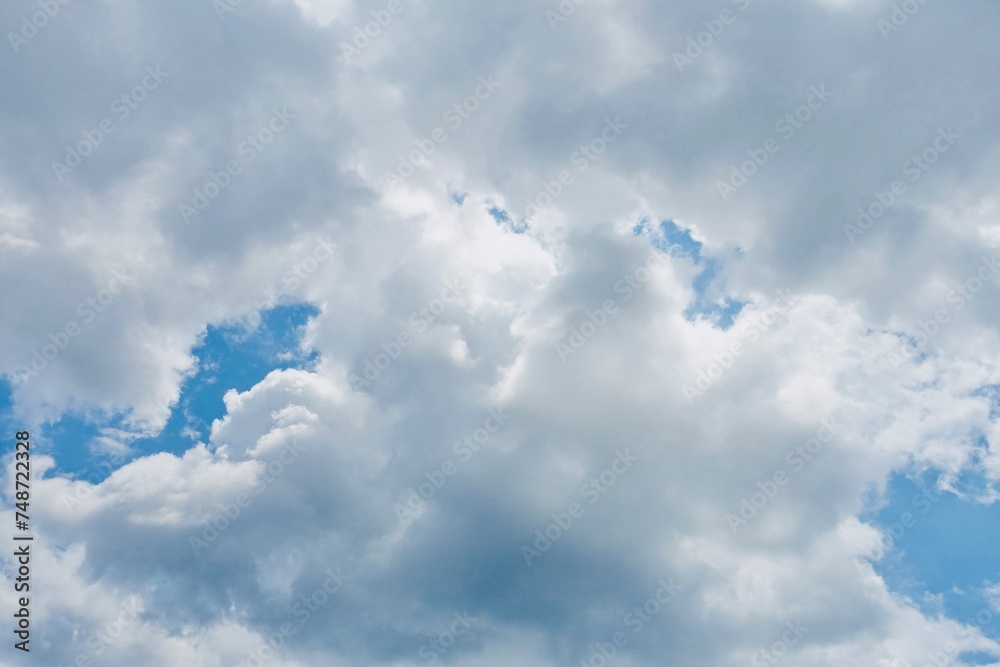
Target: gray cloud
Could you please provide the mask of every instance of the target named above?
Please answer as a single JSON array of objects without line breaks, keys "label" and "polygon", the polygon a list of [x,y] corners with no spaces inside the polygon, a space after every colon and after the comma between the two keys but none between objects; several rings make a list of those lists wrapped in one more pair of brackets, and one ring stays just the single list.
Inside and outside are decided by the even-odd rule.
[{"label": "gray cloud", "polygon": [[[956,620],[926,616],[890,591],[867,563],[884,553],[884,536],[858,518],[870,493],[907,466],[978,472],[995,485],[997,424],[978,388],[998,383],[995,275],[959,309],[947,297],[996,251],[996,6],[926,4],[885,40],[878,21],[892,15],[890,2],[661,3],[587,0],[553,28],[545,14],[559,3],[516,2],[494,7],[409,1],[349,63],[341,50],[383,5],[288,0],[235,5],[220,19],[211,2],[180,6],[112,1],[64,4],[35,37],[4,54],[0,174],[0,278],[6,286],[0,369],[15,376],[122,270],[134,279],[27,383],[15,383],[15,414],[33,429],[71,410],[96,421],[115,413],[137,434],[161,430],[195,361],[190,352],[207,326],[245,318],[278,302],[305,301],[318,306],[303,343],[321,354],[316,369],[275,371],[247,392],[232,391],[209,439],[184,453],[141,456],[96,485],[55,475],[51,459],[36,458],[38,652],[50,663],[233,665],[281,635],[273,665],[427,664],[420,651],[465,611],[478,620],[439,659],[473,666],[580,664],[621,630],[629,637],[613,664],[745,665],[782,638],[788,621],[809,627],[784,664],[915,664],[961,631]],[[631,232],[641,219],[673,221],[692,232],[718,271],[705,293],[752,302],[728,330],[684,317],[705,264],[663,254],[644,284],[564,363],[555,347],[655,251],[648,236]],[[499,406],[511,416],[407,523],[394,508]],[[487,210],[494,205],[516,217],[565,169],[574,171],[566,191],[531,213],[521,235],[497,223]],[[520,550],[574,501],[586,509],[529,568]],[[897,178],[907,191],[852,244],[843,229]],[[781,146],[724,202],[716,184],[773,136]],[[591,505],[580,489],[626,448],[640,460]],[[726,520],[780,468],[789,481],[735,534]],[[737,340],[746,351],[691,403],[681,388]],[[916,355],[887,370],[885,360],[942,307],[952,316]],[[107,117],[115,128],[61,182],[51,167]],[[843,426],[809,465],[796,470],[786,457],[830,417]],[[441,126],[448,136],[396,187],[385,188],[384,175]],[[179,212],[230,163],[254,155],[190,223]],[[774,326],[751,341],[741,332],[778,289],[795,295]],[[914,181],[906,166],[945,127],[962,138]],[[673,59],[725,8],[735,18],[680,72]],[[583,170],[571,157],[618,116],[628,126]],[[627,616],[672,578],[681,591],[636,631]],[[411,328],[420,332],[372,381],[356,382],[389,342]],[[500,85],[452,129],[446,114],[492,76]],[[169,74],[126,114],[115,104],[159,65]],[[808,100],[814,85],[833,94],[791,133],[781,121]],[[264,147],[240,151],[285,106],[295,117]],[[14,31],[39,5],[24,3],[0,8],[1,23]],[[309,274],[284,279],[327,239],[336,246]],[[301,602],[324,588],[332,570],[348,576],[314,611]],[[450,281],[462,286],[453,302],[413,324]],[[277,475],[267,468],[290,442],[304,450]],[[998,655],[1000,646],[970,631],[962,646]],[[131,609],[122,638],[104,641],[123,610]],[[977,463],[975,433],[985,433],[991,447]],[[195,553],[190,537],[217,535]]]}]

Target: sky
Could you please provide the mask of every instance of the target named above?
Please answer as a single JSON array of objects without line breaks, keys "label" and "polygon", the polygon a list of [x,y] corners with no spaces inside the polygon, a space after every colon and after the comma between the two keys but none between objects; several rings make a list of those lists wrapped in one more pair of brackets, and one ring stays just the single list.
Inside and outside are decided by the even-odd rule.
[{"label": "sky", "polygon": [[[1000,4],[987,0],[731,0],[663,3],[650,0],[518,0],[497,4],[399,0],[13,1],[0,6],[0,296],[0,458],[2,648],[0,666],[405,667],[419,665],[587,667],[900,667],[1000,665],[1000,309],[1000,88]],[[30,433],[29,528],[17,529],[17,433]],[[16,549],[30,540],[30,589],[18,591]],[[21,608],[29,609],[28,642],[15,633]]]}]

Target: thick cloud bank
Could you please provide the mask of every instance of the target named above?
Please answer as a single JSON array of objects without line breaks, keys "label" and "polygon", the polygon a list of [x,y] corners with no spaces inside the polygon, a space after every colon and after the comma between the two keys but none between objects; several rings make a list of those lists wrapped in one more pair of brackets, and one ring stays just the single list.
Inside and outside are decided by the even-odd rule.
[{"label": "thick cloud bank", "polygon": [[[942,493],[992,504],[1000,477],[1000,425],[994,389],[1000,382],[1000,224],[997,3],[839,0],[684,2],[605,0],[488,3],[322,0],[163,2],[6,2],[0,171],[1,369],[12,384],[15,419],[39,435],[63,414],[119,423],[109,449],[161,432],[200,362],[193,353],[207,326],[248,321],[277,304],[310,303],[317,309],[300,342],[317,362],[273,371],[246,391],[231,389],[206,441],[130,458],[99,484],[59,471],[60,451],[87,444],[61,441],[34,454],[32,656],[5,647],[1,664],[214,666],[245,665],[691,666],[960,665],[969,654],[998,665],[996,586],[979,619],[940,615],[891,590],[874,566],[895,552],[890,534],[864,519],[894,474],[929,475],[935,484],[911,504],[917,522]],[[11,567],[0,589],[3,610],[15,608]],[[13,455],[6,457],[5,493],[13,487]],[[2,522],[14,523],[13,497],[8,497]]]}]

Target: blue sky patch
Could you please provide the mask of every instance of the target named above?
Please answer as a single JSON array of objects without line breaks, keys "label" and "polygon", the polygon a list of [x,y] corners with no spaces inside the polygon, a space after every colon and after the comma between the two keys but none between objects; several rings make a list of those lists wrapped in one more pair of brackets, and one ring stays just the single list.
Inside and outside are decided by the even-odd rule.
[{"label": "blue sky patch", "polygon": [[633,229],[633,234],[649,236],[651,244],[656,248],[675,257],[689,257],[696,266],[702,267],[702,271],[696,276],[693,282],[695,297],[684,312],[685,318],[691,321],[700,317],[708,320],[723,330],[728,330],[747,303],[721,293],[721,287],[714,284],[720,272],[720,266],[717,260],[702,255],[703,244],[695,239],[689,229],[682,229],[672,220],[662,220],[658,228],[654,228],[648,219],[643,219]]},{"label": "blue sky patch", "polygon": [[523,233],[528,229],[528,225],[526,221],[522,220],[515,222],[509,214],[504,210],[487,201],[489,207],[487,210],[490,216],[496,221],[498,225],[506,227],[517,234]]},{"label": "blue sky patch", "polygon": [[[58,421],[45,427],[43,432],[33,434],[39,445],[39,450],[56,458],[57,473],[75,476],[95,483],[102,480],[129,459],[158,452],[182,453],[199,441],[207,441],[211,422],[225,415],[223,396],[229,390],[247,391],[274,369],[308,368],[317,361],[316,351],[302,351],[300,343],[307,321],[318,314],[318,308],[309,304],[292,304],[273,307],[248,320],[209,327],[192,353],[197,359],[197,372],[182,383],[180,396],[163,431],[153,437],[137,437],[125,427],[126,414],[104,417],[94,414],[66,414]],[[10,382],[4,377],[0,382],[0,425],[9,433],[19,428],[12,410]],[[122,442],[131,449],[125,458],[103,443]]]},{"label": "blue sky patch", "polygon": [[1000,640],[1000,613],[992,612],[988,623],[975,623],[976,614],[991,608],[982,591],[992,583],[1000,581],[1000,558],[996,536],[1000,528],[1000,506],[965,501],[950,493],[936,492],[936,477],[931,473],[915,479],[897,473],[890,479],[886,494],[887,505],[861,518],[890,533],[893,545],[885,557],[873,565],[892,591],[909,596],[924,612],[932,615],[940,611],[957,620],[979,626],[986,635]]}]

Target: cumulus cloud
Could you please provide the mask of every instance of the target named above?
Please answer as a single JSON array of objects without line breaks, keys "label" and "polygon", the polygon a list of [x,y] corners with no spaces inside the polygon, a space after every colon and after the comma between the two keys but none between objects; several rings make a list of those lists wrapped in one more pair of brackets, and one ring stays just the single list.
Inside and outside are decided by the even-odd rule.
[{"label": "cumulus cloud", "polygon": [[[997,337],[997,102],[991,58],[998,15],[992,3],[920,4],[899,18],[892,3],[731,1],[718,5],[609,1],[447,6],[425,0],[365,4],[311,0],[169,5],[110,0],[94,5],[67,4],[35,26],[36,5],[0,8],[14,39],[2,73],[5,150],[0,153],[0,277],[6,287],[0,353],[18,423],[40,435],[65,414],[104,426],[109,453],[163,432],[201,362],[194,352],[208,327],[247,321],[278,304],[309,303],[318,309],[301,336],[317,363],[274,370],[248,388],[226,387],[222,412],[202,441],[135,457],[98,481],[60,472],[60,442],[33,458],[33,650],[53,665],[539,665],[919,665],[941,651],[953,661],[978,650],[1000,661],[1000,647],[979,624],[930,613],[889,587],[874,567],[894,549],[886,533],[865,519],[894,474],[934,472],[938,491],[983,504],[996,500],[1000,341]],[[681,245],[663,243],[660,220],[691,233]],[[4,610],[16,605],[10,568],[0,589]],[[729,324],[710,308],[740,303]],[[2,521],[14,524],[14,498],[7,498]],[[8,456],[4,490],[13,487],[14,460]]]}]

